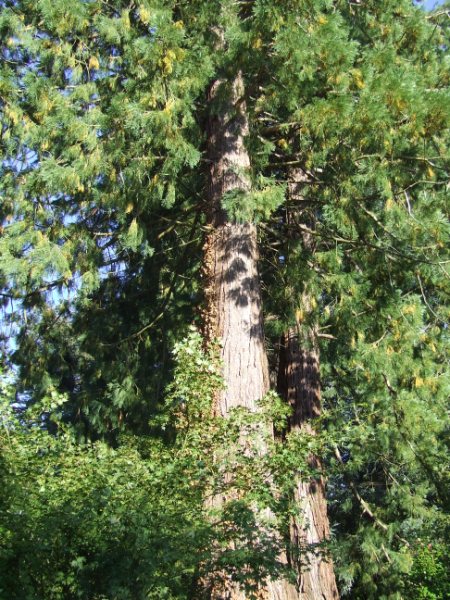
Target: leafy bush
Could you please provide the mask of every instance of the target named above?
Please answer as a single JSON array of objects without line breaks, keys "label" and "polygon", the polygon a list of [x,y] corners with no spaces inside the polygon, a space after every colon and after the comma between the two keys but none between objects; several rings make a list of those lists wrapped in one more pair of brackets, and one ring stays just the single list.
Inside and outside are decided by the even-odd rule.
[{"label": "leafy bush", "polygon": [[[137,599],[180,600],[192,597],[198,581],[212,573],[228,572],[251,593],[254,583],[284,568],[278,563],[279,545],[276,519],[266,520],[259,518],[269,506],[273,510],[274,495],[268,492],[266,478],[271,464],[259,456],[257,445],[269,431],[270,416],[254,415],[240,409],[228,420],[211,417],[212,395],[222,385],[214,353],[206,354],[201,350],[201,337],[193,330],[185,341],[177,345],[175,381],[168,391],[166,410],[152,425],[162,435],[149,437],[123,436],[115,449],[101,441],[79,444],[70,429],[61,428],[56,436],[36,424],[15,416],[5,388],[1,407],[0,452],[1,469],[0,478],[0,599],[5,600],[120,600]],[[222,504],[213,502],[218,494],[229,499]],[[242,435],[247,441],[246,452],[242,452]]]},{"label": "leafy bush", "polygon": [[442,542],[437,543],[421,544],[415,552],[413,566],[407,584],[408,598],[420,600],[444,600],[450,597],[450,561],[449,548]]}]

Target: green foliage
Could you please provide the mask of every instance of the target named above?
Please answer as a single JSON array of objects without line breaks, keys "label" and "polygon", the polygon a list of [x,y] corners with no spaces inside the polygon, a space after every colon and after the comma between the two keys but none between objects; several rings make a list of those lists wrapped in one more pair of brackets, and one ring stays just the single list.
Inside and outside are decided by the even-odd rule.
[{"label": "green foliage", "polygon": [[[275,559],[293,507],[289,492],[294,475],[312,476],[306,457],[312,452],[321,456],[326,470],[335,562],[344,599],[443,598],[448,594],[449,471],[448,466],[448,327],[449,33],[446,11],[426,15],[408,0],[336,0],[224,2],[143,0],[137,3],[125,0],[0,0],[0,301],[3,308],[2,351],[19,369],[2,390],[1,468],[1,594],[5,598],[153,598],[188,598],[202,573],[225,569],[248,587],[281,568]],[[279,334],[295,323],[306,346],[311,328],[319,334],[324,409],[313,436],[298,432],[275,444],[270,435],[272,421],[283,432],[287,412],[271,394],[255,416],[238,409],[227,422],[211,418],[211,401],[221,385],[215,353],[205,356],[195,331],[170,354],[196,317],[203,283],[200,268],[207,169],[204,154],[209,82],[233,75],[239,68],[245,76],[250,132],[245,142],[251,156],[251,190],[223,198],[231,219],[260,223],[263,286],[271,363],[275,365]],[[234,499],[215,512],[204,500],[224,491]],[[18,406],[28,405],[18,420],[11,414],[11,379],[15,379]],[[301,178],[294,198],[284,199],[294,176]],[[224,30],[225,49],[217,53],[217,28]],[[259,515],[269,507],[274,520],[261,526]],[[242,435],[254,450],[241,452]]]},{"label": "green foliage", "polygon": [[450,595],[449,560],[448,547],[439,542],[437,543],[421,544],[417,549],[414,555],[414,561],[410,576],[407,582],[407,597],[432,600],[443,600]]},{"label": "green foliage", "polygon": [[6,487],[5,500],[8,510],[3,513],[1,562],[2,584],[0,594],[2,598],[113,598],[181,597],[184,589],[190,585],[204,533],[198,496],[191,489],[178,487],[182,473],[181,463],[174,464],[173,458],[159,444],[142,442],[147,458],[143,459],[139,451],[126,441],[115,451],[100,443],[81,447],[68,436],[53,438],[47,433],[36,430],[31,432],[9,432],[7,445],[2,439],[4,470],[2,478]]},{"label": "green foliage", "polygon": [[267,221],[274,212],[283,204],[285,196],[285,185],[275,184],[265,178],[261,178],[260,185],[255,185],[255,189],[249,192],[241,190],[233,190],[225,194],[222,199],[222,204],[227,213],[228,218],[237,222],[254,222]]},{"label": "green foliage", "polygon": [[[7,386],[2,388],[0,443],[2,497],[0,524],[0,598],[11,599],[115,598],[119,600],[146,598],[188,599],[193,596],[200,578],[224,571],[246,588],[250,599],[256,582],[285,571],[278,561],[280,546],[275,513],[270,519],[263,516],[269,507],[273,510],[274,490],[268,493],[266,482],[271,468],[271,454],[261,457],[260,444],[270,443],[270,415],[262,412],[255,415],[239,409],[227,420],[210,417],[214,393],[222,386],[215,350],[206,355],[201,348],[201,336],[193,329],[188,337],[175,348],[176,365],[174,382],[170,385],[165,413],[151,425],[174,434],[165,442],[157,437],[122,436],[114,449],[103,442],[79,444],[69,428],[54,436],[37,425],[14,416]],[[204,499],[225,495],[230,501],[220,505]],[[277,471],[279,478],[283,471],[278,460]],[[244,437],[246,451],[241,450]]]},{"label": "green foliage", "polygon": [[448,547],[448,311],[448,256],[445,189],[448,178],[448,60],[440,54],[448,34],[443,20],[426,19],[407,2],[339,3],[336,11],[319,2],[304,7],[300,26],[298,10],[286,16],[272,7],[273,18],[263,26],[277,31],[273,54],[283,94],[275,81],[266,88],[255,106],[264,119],[254,132],[266,137],[276,149],[273,169],[284,172],[286,178],[294,178],[291,162],[302,175],[294,198],[266,231],[264,281],[269,284],[265,303],[271,315],[269,330],[274,346],[280,333],[297,323],[306,346],[309,329],[316,327],[321,338],[321,361],[324,411],[319,424],[328,479],[329,514],[336,538],[335,562],[343,597],[367,599],[416,597],[407,584],[414,571],[416,538],[432,543],[439,538]]}]

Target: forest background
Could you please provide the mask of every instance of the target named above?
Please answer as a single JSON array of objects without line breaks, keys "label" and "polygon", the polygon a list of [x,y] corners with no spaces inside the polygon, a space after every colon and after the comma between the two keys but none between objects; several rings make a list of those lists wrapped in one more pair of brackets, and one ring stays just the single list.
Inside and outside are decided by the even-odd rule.
[{"label": "forest background", "polygon": [[[410,0],[195,1],[171,0],[0,0],[1,205],[0,296],[3,308],[0,449],[0,598],[5,600],[132,599],[180,600],[207,597],[226,578],[252,599],[271,581],[287,580],[294,588],[317,560],[333,566],[341,598],[443,600],[450,596],[449,558],[448,281],[449,97],[448,2],[427,13]],[[219,227],[210,213],[211,124],[230,114],[230,82],[243,81],[230,120],[245,115],[242,137],[250,164],[234,173],[239,185],[221,197],[221,208],[236,227],[257,227],[265,339],[271,388],[250,411],[243,402],[223,415],[212,409],[227,382],[221,339],[209,339],[204,327],[208,298],[204,243]],[[302,356],[313,356],[320,370],[321,405],[297,423],[284,371],[287,332],[294,332]],[[326,477],[326,516],[331,534],[312,549],[303,536],[293,542],[291,524],[301,522],[304,509],[292,481],[320,483]],[[223,82],[223,93],[211,99],[215,81]],[[209,501],[223,494],[221,505]]]}]

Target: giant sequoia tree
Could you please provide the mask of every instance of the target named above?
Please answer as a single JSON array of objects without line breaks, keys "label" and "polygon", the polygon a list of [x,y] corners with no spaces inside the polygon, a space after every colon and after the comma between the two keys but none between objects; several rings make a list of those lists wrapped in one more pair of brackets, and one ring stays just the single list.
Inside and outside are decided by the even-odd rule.
[{"label": "giant sequoia tree", "polygon": [[[21,422],[6,427],[17,432],[29,420],[42,426],[49,443],[36,432],[18,437],[19,456],[33,456],[33,443],[53,449],[34,466],[39,493],[30,488],[29,519],[5,522],[4,574],[20,559],[25,577],[5,583],[8,597],[89,598],[264,598],[275,600],[338,598],[335,569],[342,596],[355,598],[446,597],[448,580],[432,591],[414,575],[427,557],[438,565],[448,539],[448,375],[445,351],[448,340],[448,151],[449,85],[447,10],[427,15],[407,0],[224,0],[0,0],[1,207],[0,276],[5,325],[2,332],[6,365],[15,363]],[[84,521],[99,537],[72,534],[73,554],[52,549],[63,583],[50,572],[27,560],[22,547],[28,535],[42,536],[45,511],[34,510],[46,488],[66,525],[64,506],[77,507],[73,466],[78,451],[91,476],[86,479],[102,499],[125,463],[132,464],[130,486],[142,476],[149,501],[130,491],[131,520],[114,503],[110,519],[126,520],[136,535],[132,542],[108,533],[102,518]],[[4,438],[7,472],[27,480],[20,457],[14,467],[9,434]],[[124,544],[124,562],[113,575],[104,556]],[[42,472],[68,479],[67,497],[52,484],[41,485]],[[99,450],[82,444],[98,440],[109,443],[110,472]],[[12,476],[5,479],[5,498],[20,507]],[[102,515],[106,505],[85,500],[92,514]],[[127,573],[134,568],[140,575],[127,583]],[[285,406],[269,391],[273,382]],[[54,521],[47,521],[50,532],[59,530]],[[160,497],[172,498],[164,510]]]}]

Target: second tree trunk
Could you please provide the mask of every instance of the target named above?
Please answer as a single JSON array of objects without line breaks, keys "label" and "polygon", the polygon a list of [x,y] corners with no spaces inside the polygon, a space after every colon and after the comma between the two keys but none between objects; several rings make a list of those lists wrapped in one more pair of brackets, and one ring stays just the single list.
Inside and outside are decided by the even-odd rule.
[{"label": "second tree trunk", "polygon": [[[291,559],[298,573],[299,598],[303,600],[334,600],[339,597],[332,563],[323,553],[321,546],[329,537],[330,533],[325,492],[324,479],[320,474],[321,466],[319,458],[311,454],[308,458],[309,467],[318,472],[318,476],[305,479],[297,476],[293,491],[294,501],[298,514],[290,523],[290,541],[293,549]],[[311,421],[320,415],[320,398],[319,353],[314,333],[310,331],[309,340],[301,339],[298,327],[291,327],[282,338],[278,379],[279,392],[287,401],[293,410],[290,422],[290,430],[302,430],[309,434],[315,435]]]}]

